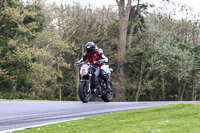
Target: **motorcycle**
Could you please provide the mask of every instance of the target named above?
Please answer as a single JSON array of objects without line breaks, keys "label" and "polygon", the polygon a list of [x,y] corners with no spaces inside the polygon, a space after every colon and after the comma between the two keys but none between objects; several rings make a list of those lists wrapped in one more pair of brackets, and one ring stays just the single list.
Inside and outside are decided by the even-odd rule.
[{"label": "motorcycle", "polygon": [[[108,89],[106,85],[106,84],[103,79],[99,76],[97,82],[98,80],[98,86],[95,78],[95,74],[94,74],[96,67],[97,69],[97,64],[93,64],[82,62],[80,63],[76,63],[73,65],[77,66],[81,66],[80,72],[80,76],[79,91],[78,89],[79,93],[80,100],[84,103],[86,103],[90,101],[90,99],[97,97],[101,97],[101,98],[104,102],[108,102],[112,100],[113,96],[113,90],[112,83],[110,83],[111,87],[111,90]],[[110,78],[110,76],[113,70],[109,68],[109,65],[103,65],[104,69]]]}]

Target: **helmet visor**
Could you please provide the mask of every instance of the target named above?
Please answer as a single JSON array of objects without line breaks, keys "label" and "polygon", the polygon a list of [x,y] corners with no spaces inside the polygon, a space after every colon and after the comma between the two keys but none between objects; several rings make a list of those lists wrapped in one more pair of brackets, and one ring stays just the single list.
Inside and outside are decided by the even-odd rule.
[{"label": "helmet visor", "polygon": [[87,48],[87,53],[89,54],[93,54],[95,52],[95,48],[91,47],[92,48]]}]

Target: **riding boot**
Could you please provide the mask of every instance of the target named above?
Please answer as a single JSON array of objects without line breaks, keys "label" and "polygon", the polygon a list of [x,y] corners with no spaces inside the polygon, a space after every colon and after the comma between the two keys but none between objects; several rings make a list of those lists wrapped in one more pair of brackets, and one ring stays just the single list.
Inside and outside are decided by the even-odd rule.
[{"label": "riding boot", "polygon": [[112,91],[111,83],[109,79],[106,84],[107,87],[107,91]]},{"label": "riding boot", "polygon": [[105,72],[103,69],[101,72],[101,76],[106,84],[106,88],[108,88],[105,90],[109,91],[112,91],[111,83],[109,79],[109,77]]}]

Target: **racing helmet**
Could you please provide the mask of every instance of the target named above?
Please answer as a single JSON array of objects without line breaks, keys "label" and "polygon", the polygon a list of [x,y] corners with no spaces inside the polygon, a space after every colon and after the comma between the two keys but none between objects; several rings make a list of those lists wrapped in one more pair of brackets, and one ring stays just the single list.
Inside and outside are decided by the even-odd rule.
[{"label": "racing helmet", "polygon": [[89,55],[90,55],[94,54],[95,50],[95,44],[92,42],[88,42],[86,45],[86,50]]}]

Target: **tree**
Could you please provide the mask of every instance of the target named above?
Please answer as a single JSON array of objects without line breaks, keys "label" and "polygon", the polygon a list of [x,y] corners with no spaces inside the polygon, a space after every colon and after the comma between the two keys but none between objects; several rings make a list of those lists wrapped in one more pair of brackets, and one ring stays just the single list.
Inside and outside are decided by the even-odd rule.
[{"label": "tree", "polygon": [[181,86],[180,82],[182,81],[186,81],[190,74],[191,74],[193,67],[193,58],[191,55],[190,51],[186,49],[182,50],[179,46],[177,42],[177,44],[173,42],[157,42],[149,46],[148,58],[148,62],[150,66],[150,71],[155,74],[156,73],[158,73],[158,78],[159,76],[161,80],[162,96],[162,100],[165,101],[165,92],[166,80],[165,80],[168,75],[175,77],[175,78],[178,82],[179,83],[177,93],[178,91],[178,99],[180,99],[181,92],[180,88]]},{"label": "tree", "polygon": [[119,35],[118,52],[118,64],[117,68],[118,76],[121,88],[118,88],[117,91],[117,95],[116,93],[117,99],[118,101],[123,100],[125,100],[125,88],[124,84],[125,80],[124,68],[124,64],[126,48],[127,34],[128,24],[131,8],[131,6],[132,0],[128,0],[126,7],[125,4],[125,0],[116,0],[119,10],[119,14],[118,12],[119,18]]},{"label": "tree", "polygon": [[0,11],[1,9],[0,16],[1,16],[0,23],[0,46],[1,52],[0,59],[2,63],[0,65],[1,70],[6,74],[9,80],[5,80],[1,85],[7,91],[17,91],[22,93],[18,95],[18,93],[13,93],[13,97],[10,95],[4,97],[10,98],[9,97],[15,98],[19,97],[20,98],[24,98],[21,94],[26,95],[25,93],[27,89],[31,88],[32,84],[28,77],[31,66],[33,59],[31,55],[27,55],[25,51],[30,46],[29,44],[32,39],[42,30],[43,26],[44,17],[41,11],[41,5],[37,5],[33,3],[32,5],[23,5],[23,3],[18,0],[6,0],[0,2]]},{"label": "tree", "polygon": [[[75,61],[77,61],[82,57],[84,52],[85,52],[85,45],[88,41],[92,41],[98,44],[98,47],[103,49],[104,50],[104,54],[109,58],[109,64],[113,66],[116,63],[112,63],[116,60],[115,54],[116,50],[116,46],[115,46],[117,38],[118,30],[116,30],[117,26],[116,20],[117,14],[117,13],[112,10],[112,7],[107,8],[103,7],[102,9],[96,8],[98,9],[93,9],[89,6],[81,7],[81,5],[77,4],[73,5],[62,5],[54,10],[56,12],[59,25],[58,26],[60,30],[59,33],[61,37],[62,35],[63,40],[68,39],[69,39],[70,44],[73,49],[74,54],[70,56],[65,56],[66,61],[67,60],[73,65]],[[69,90],[65,92],[65,96],[72,99],[72,98],[78,100],[79,98],[78,94],[79,78],[79,68],[77,67],[73,67],[72,65],[71,69],[66,70],[63,72],[67,74],[67,76],[63,78],[65,78],[67,83],[63,88],[66,88],[63,90]],[[72,80],[67,80],[69,78]],[[110,40],[112,39],[113,41]]]},{"label": "tree", "polygon": [[[150,15],[147,20],[149,29],[149,33],[151,42],[154,42],[165,36],[165,37],[166,38],[162,40],[172,40],[177,43],[182,50],[183,55],[181,56],[187,56],[184,58],[190,58],[191,62],[193,60],[194,62],[189,64],[191,65],[186,68],[185,70],[187,70],[192,67],[192,72],[185,79],[181,73],[178,74],[180,79],[178,81],[177,77],[173,80],[171,81],[176,81],[177,82],[171,83],[171,88],[176,87],[173,89],[177,89],[177,94],[176,99],[181,100],[185,98],[190,99],[189,97],[193,97],[197,96],[196,94],[198,87],[197,81],[198,69],[197,71],[198,54],[195,53],[197,52],[188,52],[191,54],[187,54],[188,50],[191,50],[191,46],[195,48],[191,51],[198,51],[198,48],[196,48],[199,43],[198,35],[199,31],[196,27],[199,23],[199,18],[195,16],[193,16],[194,14],[192,10],[192,9],[185,5],[177,5],[176,3],[164,2],[163,1],[164,6],[160,7],[161,10],[156,10],[159,12],[152,14],[148,14]],[[182,18],[181,18],[172,12],[177,12],[177,6],[179,6],[180,12],[181,14],[182,12]],[[167,6],[171,6],[174,7],[173,10],[168,10]],[[149,19],[154,20],[149,23]],[[191,22],[191,16],[193,20]],[[169,79],[171,78],[166,78]]]}]

